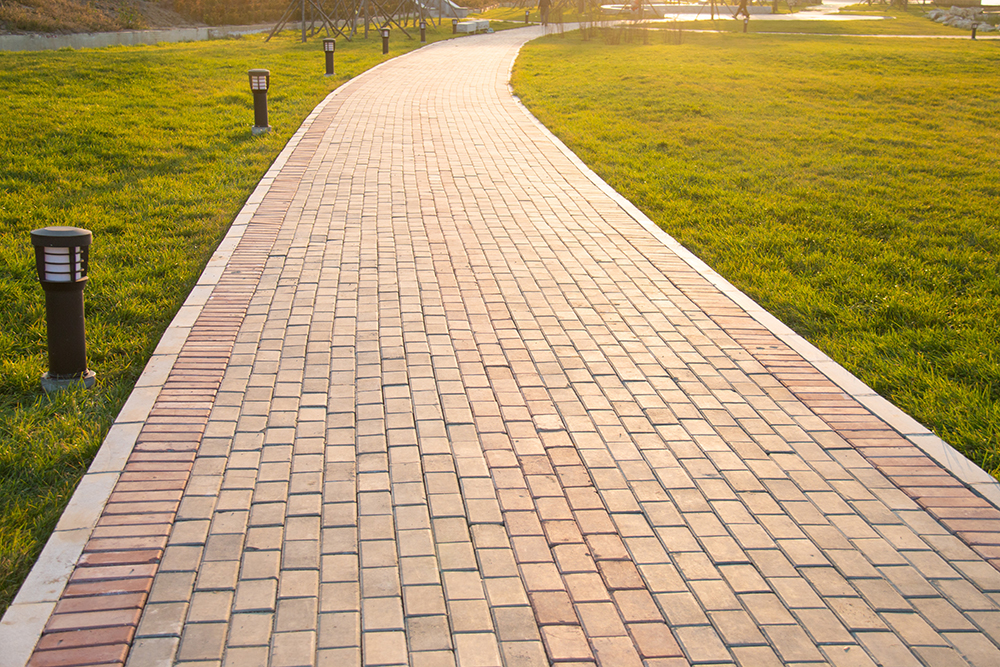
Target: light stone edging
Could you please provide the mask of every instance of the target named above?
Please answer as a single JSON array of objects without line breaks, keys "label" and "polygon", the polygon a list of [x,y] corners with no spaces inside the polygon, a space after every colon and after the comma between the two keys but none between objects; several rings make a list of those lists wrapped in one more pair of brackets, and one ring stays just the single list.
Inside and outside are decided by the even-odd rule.
[{"label": "light stone edging", "polygon": [[[519,51],[512,58],[508,71],[508,89],[518,107],[591,182],[613,200],[630,216],[714,286],[746,311],[748,315],[811,363],[826,377],[969,487],[996,507],[1000,508],[1000,483],[956,449],[869,387],[839,364],[768,312],[747,295],[733,285],[668,234],[633,204],[604,181],[531,113],[514,93],[509,78]],[[567,23],[566,30],[575,29]]]}]

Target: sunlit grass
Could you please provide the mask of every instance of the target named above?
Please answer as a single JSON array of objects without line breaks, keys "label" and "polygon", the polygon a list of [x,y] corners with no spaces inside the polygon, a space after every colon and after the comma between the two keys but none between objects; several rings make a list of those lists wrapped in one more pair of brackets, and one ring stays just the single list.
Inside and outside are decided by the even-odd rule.
[{"label": "sunlit grass", "polygon": [[[912,5],[907,10],[882,4],[862,7],[854,6],[840,11],[841,16],[884,17],[877,20],[820,21],[787,19],[778,21],[755,17],[751,18],[747,27],[749,33],[784,33],[836,35],[969,36],[969,31],[943,25],[935,22],[925,16],[932,7]],[[683,22],[684,29],[711,29],[726,32],[743,32],[743,21],[726,17],[712,21],[693,21]]]},{"label": "sunlit grass", "polygon": [[[926,17],[932,6],[912,5],[907,9],[881,5],[856,5],[841,11],[840,15],[855,15],[869,17],[886,17],[880,20],[827,21],[787,19],[772,20],[754,15],[748,23],[748,33],[793,33],[839,35],[928,35],[961,36],[970,35],[969,31],[938,24]],[[743,33],[743,20],[734,20],[730,15],[735,9],[735,2],[727,14],[725,5],[719,3],[716,20],[708,20],[709,12],[705,10],[699,20],[684,20],[687,16],[680,14],[677,21],[654,21],[647,24],[636,24],[629,13],[618,15],[593,11],[582,16],[573,7],[550,17],[552,21],[560,20],[567,22],[583,21],[613,30],[613,26],[629,27],[636,25],[646,25],[650,33],[647,39],[651,42],[657,41],[657,31],[680,28],[685,31],[702,30]],[[523,25],[525,7],[497,7],[481,13],[481,17]],[[531,7],[529,18],[534,24],[539,21],[538,7]],[[783,1],[779,6],[779,14],[789,14],[788,6]]]},{"label": "sunlit grass", "polygon": [[603,178],[719,272],[886,397],[932,429],[994,475],[1000,471],[1000,156],[996,143],[1000,101],[994,85],[1000,62],[1000,45],[970,41],[852,39],[687,33],[681,45],[607,44],[572,34],[531,43],[522,52],[514,72],[514,88],[531,110]]},{"label": "sunlit grass", "polygon": [[[265,44],[262,37],[170,45],[33,53],[0,52],[0,223],[0,463],[0,614],[5,610],[163,332],[246,197],[308,113],[337,85],[387,58],[420,47],[418,30],[413,41],[394,33],[389,56],[383,56],[377,31],[369,40],[337,41],[335,77],[324,77],[324,59],[319,38],[300,45],[291,33]],[[74,225],[93,231],[90,280],[85,291],[89,366],[99,374],[95,389],[45,397],[38,380],[47,367],[44,296],[36,279],[29,230],[50,225]],[[253,106],[246,72],[254,67],[270,69],[272,80],[269,102],[271,133],[252,138]],[[428,29],[428,41],[450,37],[450,25]]]}]

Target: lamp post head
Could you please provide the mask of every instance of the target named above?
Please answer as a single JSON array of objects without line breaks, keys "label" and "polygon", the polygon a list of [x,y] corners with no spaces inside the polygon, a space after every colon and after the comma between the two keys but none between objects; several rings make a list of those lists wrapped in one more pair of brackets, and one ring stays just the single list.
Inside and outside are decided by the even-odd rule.
[{"label": "lamp post head", "polygon": [[335,52],[335,48],[336,44],[335,40],[331,38],[324,38],[323,43],[323,48],[325,52]]},{"label": "lamp post head", "polygon": [[266,91],[269,89],[269,83],[270,75],[269,70],[259,69],[249,70],[249,80],[251,90],[255,92]]},{"label": "lamp post head", "polygon": [[65,226],[52,226],[31,231],[32,244],[35,248],[37,273],[41,283],[80,283],[86,281],[89,265],[89,247],[92,241],[92,233],[88,230]]}]

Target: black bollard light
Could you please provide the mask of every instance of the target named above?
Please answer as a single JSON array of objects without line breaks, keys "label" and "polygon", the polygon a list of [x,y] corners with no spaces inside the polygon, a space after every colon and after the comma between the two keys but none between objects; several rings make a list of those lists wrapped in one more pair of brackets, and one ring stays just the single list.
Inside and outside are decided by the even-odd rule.
[{"label": "black bollard light", "polygon": [[382,46],[382,51],[383,55],[388,54],[389,50],[389,42],[390,30],[386,27],[381,28]]},{"label": "black bollard light", "polygon": [[459,22],[457,18],[453,18],[452,21],[453,34],[457,34],[457,28],[458,22]]},{"label": "black bollard light", "polygon": [[31,231],[31,240],[35,249],[37,273],[46,295],[46,312],[49,370],[41,377],[41,385],[46,393],[52,393],[82,381],[87,389],[95,384],[96,374],[87,368],[83,291],[88,278],[89,256],[92,235],[90,231],[74,227],[54,226]]},{"label": "black bollard light", "polygon": [[977,23],[974,22],[971,27],[971,39],[975,40],[976,38],[977,27]]},{"label": "black bollard light", "polygon": [[746,33],[748,29],[749,16],[744,18],[743,27],[743,32]]},{"label": "black bollard light", "polygon": [[420,22],[420,43],[426,43],[426,21],[422,20]]},{"label": "black bollard light", "polygon": [[267,93],[269,86],[269,71],[261,69],[249,70],[249,76],[250,86],[254,99],[254,106],[255,124],[251,131],[254,136],[262,134],[267,132],[271,129],[268,122]]},{"label": "black bollard light", "polygon": [[324,38],[323,43],[323,49],[325,54],[326,76],[330,76],[334,75],[334,57],[336,44],[334,39],[330,38]]},{"label": "black bollard light", "polygon": [[530,11],[530,10],[525,9],[525,14],[524,23],[527,24],[529,23]]}]

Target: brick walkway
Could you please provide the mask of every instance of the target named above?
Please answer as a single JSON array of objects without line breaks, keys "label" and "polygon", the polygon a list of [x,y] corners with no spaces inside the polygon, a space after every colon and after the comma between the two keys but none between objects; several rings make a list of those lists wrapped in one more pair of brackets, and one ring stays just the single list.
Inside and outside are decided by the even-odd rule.
[{"label": "brick walkway", "polygon": [[1000,514],[775,335],[592,182],[508,95],[507,69],[529,29],[431,45],[352,81],[322,107],[259,201],[141,428],[136,446],[31,659],[31,665],[398,665],[529,666],[550,664],[653,665],[1000,665],[1000,554]]}]

